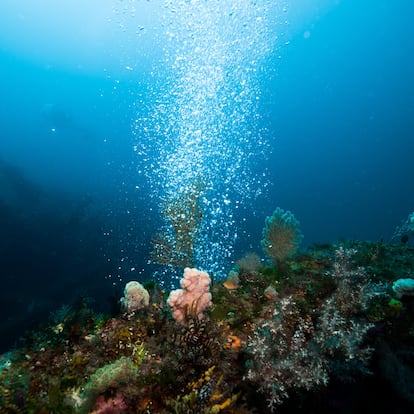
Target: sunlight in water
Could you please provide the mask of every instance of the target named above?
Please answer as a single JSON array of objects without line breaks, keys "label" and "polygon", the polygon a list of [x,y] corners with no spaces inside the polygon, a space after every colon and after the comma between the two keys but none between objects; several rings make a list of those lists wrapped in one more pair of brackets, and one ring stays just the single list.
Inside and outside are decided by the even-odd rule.
[{"label": "sunlight in water", "polygon": [[[274,33],[277,24],[274,2],[262,0],[219,1],[171,1],[164,3],[163,25],[165,38],[163,63],[153,72],[157,86],[150,94],[148,114],[137,119],[135,130],[137,141],[136,150],[146,163],[143,172],[150,183],[154,197],[158,198],[161,214],[165,222],[158,238],[157,254],[166,256],[186,245],[180,265],[195,265],[222,277],[231,260],[237,235],[235,211],[244,207],[245,203],[260,194],[264,185],[263,178],[255,175],[252,169],[267,153],[265,131],[259,129],[260,81],[267,76],[265,60],[276,44]],[[188,201],[188,197],[193,197],[193,209],[184,213],[181,208],[177,218],[168,206]],[[162,262],[172,269],[178,263],[174,258],[169,263],[164,256]],[[179,231],[186,231],[187,239],[180,238]],[[197,197],[189,195],[197,187]]]}]

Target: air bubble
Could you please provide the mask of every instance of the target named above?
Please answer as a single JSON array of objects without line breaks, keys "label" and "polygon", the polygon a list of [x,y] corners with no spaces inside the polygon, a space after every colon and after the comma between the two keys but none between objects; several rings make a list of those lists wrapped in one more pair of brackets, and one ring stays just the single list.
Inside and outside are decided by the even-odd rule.
[{"label": "air bubble", "polygon": [[[273,46],[273,39],[268,35],[269,25],[267,10],[270,6],[268,0],[241,0],[234,2],[220,0],[198,1],[165,1],[164,28],[165,26],[164,62],[154,70],[154,77],[161,80],[162,88],[154,90],[149,100],[153,103],[149,114],[138,118],[134,131],[140,146],[144,145],[146,154],[136,152],[141,158],[142,165],[138,171],[145,173],[153,195],[159,199],[158,212],[163,220],[163,226],[170,238],[174,236],[171,224],[163,213],[164,206],[174,201],[198,180],[203,183],[198,202],[203,213],[196,249],[196,265],[220,277],[226,274],[226,267],[233,255],[237,233],[233,213],[239,204],[262,192],[261,185],[252,172],[255,162],[261,162],[262,158],[255,160],[255,154],[263,154],[266,140],[258,126],[261,117],[258,108],[260,89],[258,73],[263,74],[262,63]],[[172,274],[161,268],[157,274],[162,278]]]}]

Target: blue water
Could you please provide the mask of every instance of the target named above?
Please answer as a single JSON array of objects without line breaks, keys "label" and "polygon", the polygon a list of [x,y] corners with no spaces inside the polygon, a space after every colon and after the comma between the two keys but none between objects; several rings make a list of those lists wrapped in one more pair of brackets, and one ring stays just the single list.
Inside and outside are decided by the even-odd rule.
[{"label": "blue water", "polygon": [[414,210],[414,137],[414,50],[411,2],[378,0],[374,2],[348,1],[278,2],[240,0],[237,7],[226,1],[196,2],[131,1],[73,2],[63,10],[47,0],[33,6],[17,1],[3,1],[0,7],[0,200],[1,332],[10,332],[5,344],[62,305],[86,296],[102,311],[116,306],[125,282],[133,279],[143,281],[153,277],[168,287],[176,283],[175,273],[151,262],[151,239],[160,229],[172,236],[161,207],[191,186],[197,176],[203,178],[203,219],[196,256],[198,266],[223,278],[235,260],[249,250],[261,253],[260,240],[265,218],[277,207],[293,211],[304,235],[302,249],[315,243],[333,243],[341,239],[390,240],[396,227]]}]

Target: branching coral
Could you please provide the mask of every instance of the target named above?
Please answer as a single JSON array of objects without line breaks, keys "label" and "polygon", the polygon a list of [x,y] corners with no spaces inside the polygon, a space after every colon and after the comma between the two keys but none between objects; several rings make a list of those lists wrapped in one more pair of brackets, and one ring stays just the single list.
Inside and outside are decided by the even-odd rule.
[{"label": "branching coral", "polygon": [[336,252],[333,270],[330,275],[336,282],[336,288],[330,296],[324,300],[317,315],[301,315],[292,296],[286,296],[277,301],[271,318],[262,322],[249,339],[247,349],[252,356],[246,378],[258,384],[262,392],[267,395],[269,406],[272,410],[286,398],[291,390],[300,388],[309,390],[318,385],[327,384],[331,372],[339,367],[346,371],[346,364],[352,364],[352,370],[366,371],[365,366],[369,359],[372,349],[363,345],[366,334],[372,326],[367,320],[358,316],[361,311],[366,309],[370,300],[376,295],[381,293],[381,289],[377,286],[369,283],[366,271],[360,267],[353,268],[351,259],[355,251],[339,248]]},{"label": "branching coral", "polygon": [[363,267],[353,267],[352,258],[358,251],[339,247],[335,253],[335,260],[332,271],[329,276],[333,278],[336,283],[336,288],[332,295],[323,302],[318,320],[317,334],[315,341],[321,349],[321,353],[334,357],[339,357],[346,361],[361,361],[360,370],[368,362],[372,349],[361,345],[368,331],[373,325],[364,318],[358,317],[362,312],[366,311],[373,298],[384,294],[384,286],[380,284],[374,284],[370,282],[367,272]]},{"label": "branching coral", "polygon": [[309,339],[314,333],[314,327],[311,319],[300,316],[293,298],[289,296],[280,300],[276,305],[272,319],[262,322],[249,339],[247,349],[252,356],[246,376],[246,379],[259,384],[260,390],[267,396],[269,406],[272,410],[285,399],[289,396],[289,391],[295,388],[302,388],[309,389],[319,384],[326,384],[328,380],[327,365],[325,360],[319,356],[315,347],[309,345]]}]

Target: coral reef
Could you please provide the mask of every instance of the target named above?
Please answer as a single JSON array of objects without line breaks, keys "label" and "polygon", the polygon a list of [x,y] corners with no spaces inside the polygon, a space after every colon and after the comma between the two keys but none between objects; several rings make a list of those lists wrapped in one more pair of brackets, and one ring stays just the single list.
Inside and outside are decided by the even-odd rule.
[{"label": "coral reef", "polygon": [[[66,414],[83,413],[167,414],[198,413],[293,413],[298,411],[322,414],[359,411],[394,412],[396,406],[400,414],[411,413],[414,405],[414,392],[411,385],[414,374],[414,297],[405,295],[399,298],[392,288],[394,281],[411,277],[414,266],[414,249],[406,244],[391,244],[344,240],[341,244],[312,246],[304,252],[291,256],[280,268],[255,260],[254,266],[242,261],[232,269],[229,283],[211,282],[207,274],[193,269],[185,270],[197,281],[194,285],[198,293],[175,309],[169,307],[169,293],[153,283],[148,307],[129,314],[97,315],[87,302],[65,306],[51,316],[50,321],[24,336],[16,348],[0,356],[0,413]],[[191,283],[185,276],[180,295],[188,294]],[[200,300],[201,291],[208,300]]]}]

